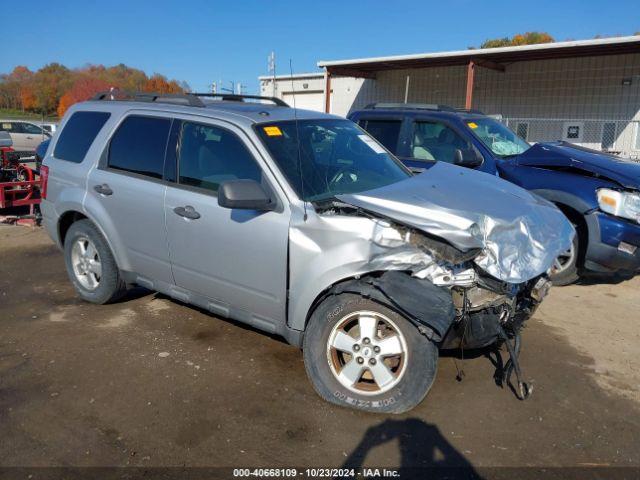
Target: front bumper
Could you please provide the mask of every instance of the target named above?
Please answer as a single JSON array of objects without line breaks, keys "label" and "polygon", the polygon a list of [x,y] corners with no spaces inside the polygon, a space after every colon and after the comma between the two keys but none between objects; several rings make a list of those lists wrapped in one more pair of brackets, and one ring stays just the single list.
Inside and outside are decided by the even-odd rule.
[{"label": "front bumper", "polygon": [[[589,232],[589,236],[585,259],[585,268],[599,272],[630,272],[634,273],[640,271],[640,224],[606,214],[602,212],[596,211],[585,216]],[[627,246],[635,247],[635,252],[630,253]]]}]

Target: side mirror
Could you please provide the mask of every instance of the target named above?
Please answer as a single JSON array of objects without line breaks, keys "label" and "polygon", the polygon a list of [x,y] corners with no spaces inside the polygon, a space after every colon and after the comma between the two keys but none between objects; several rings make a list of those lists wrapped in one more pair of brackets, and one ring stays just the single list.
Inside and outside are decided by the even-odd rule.
[{"label": "side mirror", "polygon": [[257,182],[253,180],[231,180],[222,183],[219,188],[218,195],[218,204],[222,207],[232,209],[237,209],[266,211],[274,210],[275,204],[261,185]]},{"label": "side mirror", "polygon": [[474,148],[467,149],[456,149],[454,153],[454,164],[460,166],[472,168],[482,165],[484,159],[480,153]]}]

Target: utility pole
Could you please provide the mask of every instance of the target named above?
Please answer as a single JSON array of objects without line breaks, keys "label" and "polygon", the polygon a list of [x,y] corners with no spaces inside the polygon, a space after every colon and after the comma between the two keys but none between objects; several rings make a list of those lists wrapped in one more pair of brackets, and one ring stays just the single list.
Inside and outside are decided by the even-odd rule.
[{"label": "utility pole", "polygon": [[276,98],[276,72],[275,53],[273,50],[268,57],[268,70],[270,74],[271,72],[272,78],[272,96]]}]

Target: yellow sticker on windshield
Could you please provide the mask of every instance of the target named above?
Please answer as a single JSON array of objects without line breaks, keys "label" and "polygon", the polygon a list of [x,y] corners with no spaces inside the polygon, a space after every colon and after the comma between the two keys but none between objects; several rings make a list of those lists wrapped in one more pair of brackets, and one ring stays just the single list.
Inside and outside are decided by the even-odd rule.
[{"label": "yellow sticker on windshield", "polygon": [[279,127],[275,126],[266,126],[268,127],[264,127],[264,129],[265,133],[269,136],[281,136],[283,135]]},{"label": "yellow sticker on windshield", "polygon": [[478,126],[477,124],[473,122],[469,122],[468,125],[471,129],[475,129],[479,127]]}]

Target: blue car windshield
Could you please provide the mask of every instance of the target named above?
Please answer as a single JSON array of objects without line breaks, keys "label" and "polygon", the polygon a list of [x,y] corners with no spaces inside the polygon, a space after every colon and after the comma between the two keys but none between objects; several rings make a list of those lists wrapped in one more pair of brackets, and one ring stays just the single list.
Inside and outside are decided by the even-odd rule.
[{"label": "blue car windshield", "polygon": [[466,122],[467,127],[495,154],[502,157],[506,157],[521,154],[528,150],[531,146],[524,140],[502,123],[492,118],[485,117],[475,118]]},{"label": "blue car windshield", "polygon": [[329,199],[339,194],[350,193],[358,193],[401,181],[411,176],[410,171],[405,167],[382,146],[368,134],[350,121],[333,119],[314,119],[307,120],[289,121],[257,124],[254,128],[271,155],[273,159],[299,197],[307,201],[319,201]]}]

